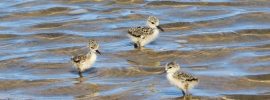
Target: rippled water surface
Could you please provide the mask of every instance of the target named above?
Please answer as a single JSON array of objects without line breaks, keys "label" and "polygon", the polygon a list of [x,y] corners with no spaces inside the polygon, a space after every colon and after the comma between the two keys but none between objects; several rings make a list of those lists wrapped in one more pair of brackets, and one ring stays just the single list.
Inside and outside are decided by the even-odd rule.
[{"label": "rippled water surface", "polygon": [[[217,99],[264,100],[270,99],[270,0],[185,0],[165,1],[143,0],[25,0],[0,0],[0,99],[89,99],[110,99],[135,100],[142,99],[153,100],[160,99],[164,100],[171,99],[183,99],[181,92],[175,87],[170,85],[163,72],[165,64],[170,61],[176,61],[182,66],[182,70],[196,75],[200,80],[199,85],[191,91],[193,100]],[[126,36],[128,28],[141,25],[145,25],[145,19],[151,15],[158,17],[165,32],[161,32],[160,37],[154,42],[148,45],[141,51],[133,49],[132,44]],[[99,41],[102,55],[99,55],[94,67],[84,73],[85,78],[79,78],[76,72],[72,70],[72,65],[69,59],[74,55],[81,54],[87,52],[87,43],[89,39],[94,39]]]}]

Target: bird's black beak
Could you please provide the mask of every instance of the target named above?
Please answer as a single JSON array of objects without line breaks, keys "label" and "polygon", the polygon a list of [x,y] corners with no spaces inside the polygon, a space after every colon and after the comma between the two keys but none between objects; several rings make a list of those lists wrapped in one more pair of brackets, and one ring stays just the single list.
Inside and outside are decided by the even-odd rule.
[{"label": "bird's black beak", "polygon": [[163,32],[165,31],[159,26],[156,27]]},{"label": "bird's black beak", "polygon": [[97,53],[101,55],[102,54],[98,51],[100,50],[96,50]]}]

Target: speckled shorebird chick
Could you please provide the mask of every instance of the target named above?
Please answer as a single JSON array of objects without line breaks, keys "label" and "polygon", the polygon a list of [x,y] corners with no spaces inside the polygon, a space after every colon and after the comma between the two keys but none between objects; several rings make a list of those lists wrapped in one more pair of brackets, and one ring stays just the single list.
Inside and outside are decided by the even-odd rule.
[{"label": "speckled shorebird chick", "polygon": [[82,76],[82,72],[86,70],[87,69],[88,69],[93,65],[96,60],[97,56],[96,53],[102,54],[98,51],[99,45],[97,42],[98,41],[92,40],[90,40],[89,43],[89,50],[90,50],[87,54],[83,55],[80,55],[72,57],[71,59],[74,65],[74,66],[78,71],[80,77],[84,77]]},{"label": "speckled shorebird chick", "polygon": [[143,47],[145,45],[151,42],[157,38],[159,34],[159,30],[164,31],[159,25],[159,21],[158,18],[157,18],[153,16],[149,16],[147,20],[147,23],[146,23],[148,27],[143,27],[139,26],[141,27],[130,28],[128,31],[128,36],[132,41],[133,43],[134,41],[134,47],[137,48]]},{"label": "speckled shorebird chick", "polygon": [[184,72],[180,70],[180,66],[176,63],[175,62],[171,62],[167,64],[166,65],[166,69],[165,67],[167,74],[167,78],[171,84],[177,87],[182,90],[183,95],[186,96],[184,95],[189,95],[189,92],[188,91],[198,84],[199,81],[198,78],[195,77],[190,74]]}]

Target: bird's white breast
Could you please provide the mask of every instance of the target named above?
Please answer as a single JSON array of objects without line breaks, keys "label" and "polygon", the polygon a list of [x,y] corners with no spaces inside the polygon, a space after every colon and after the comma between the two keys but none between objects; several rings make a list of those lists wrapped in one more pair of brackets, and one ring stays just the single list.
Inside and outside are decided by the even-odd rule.
[{"label": "bird's white breast", "polygon": [[182,81],[173,77],[173,73],[168,73],[167,76],[167,78],[171,84],[178,87],[179,88],[183,88],[183,83],[181,82]]},{"label": "bird's white breast", "polygon": [[137,43],[138,39],[137,37],[131,36],[130,34],[126,35],[133,41],[131,42]]},{"label": "bird's white breast", "polygon": [[89,54],[87,55],[87,59],[82,63],[81,70],[83,71],[90,68],[94,63],[96,61],[97,55],[94,53]]},{"label": "bird's white breast", "polygon": [[154,33],[150,35],[146,36],[146,38],[141,40],[141,46],[143,46],[153,41],[157,38],[159,34],[159,30],[158,29],[154,29],[153,33],[154,31]]}]

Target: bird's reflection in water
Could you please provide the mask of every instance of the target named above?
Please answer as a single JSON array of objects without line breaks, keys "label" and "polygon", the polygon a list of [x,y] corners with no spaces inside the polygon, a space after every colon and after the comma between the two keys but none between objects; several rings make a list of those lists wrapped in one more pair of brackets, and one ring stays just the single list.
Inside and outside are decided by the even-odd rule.
[{"label": "bird's reflection in water", "polygon": [[185,95],[187,96],[178,97],[173,100],[200,100],[198,99],[192,98],[192,95]]},{"label": "bird's reflection in water", "polygon": [[[90,78],[97,77],[95,76],[91,77],[84,75],[86,76],[79,76],[76,78],[73,79],[76,81],[75,84],[80,84],[86,81]],[[91,75],[89,76],[94,75],[97,73],[97,68],[93,67],[94,68],[91,68],[85,71],[84,73],[88,73]],[[72,73],[76,73],[76,71],[71,71]]]},{"label": "bird's reflection in water", "polygon": [[145,52],[155,52],[154,49],[143,47],[139,48],[141,49],[137,49],[137,50]]},{"label": "bird's reflection in water", "polygon": [[85,77],[77,77],[79,78],[75,78],[75,82],[76,80],[75,85],[81,84],[87,80],[87,78]]},{"label": "bird's reflection in water", "polygon": [[99,92],[95,92],[90,94],[77,96],[75,98],[79,100],[90,100],[97,96],[99,96]]}]

